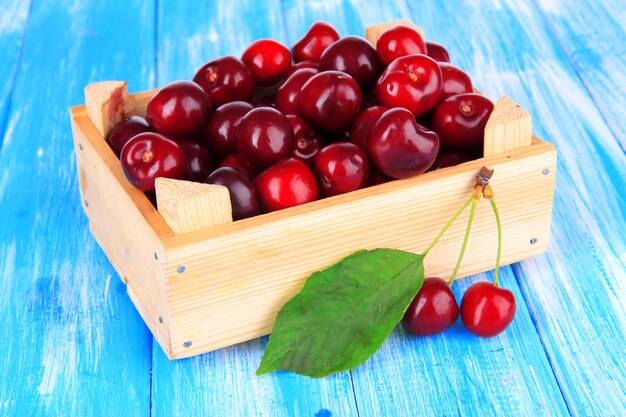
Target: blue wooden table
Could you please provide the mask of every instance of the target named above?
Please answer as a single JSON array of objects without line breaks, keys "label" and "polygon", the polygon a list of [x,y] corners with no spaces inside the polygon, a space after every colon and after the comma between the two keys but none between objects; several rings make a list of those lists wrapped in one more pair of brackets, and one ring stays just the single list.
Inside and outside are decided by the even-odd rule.
[{"label": "blue wooden table", "polygon": [[[624,0],[567,0],[416,1],[266,0],[188,1],[0,0],[0,415],[13,416],[430,416],[626,416],[626,407],[626,23]],[[83,86],[97,80],[126,79],[131,91],[142,91],[178,79],[189,79],[203,62],[225,54],[239,54],[254,38],[271,37],[292,45],[316,19],[330,21],[343,34],[363,34],[365,25],[406,17],[424,28],[428,37],[449,47],[453,62],[468,71],[477,86],[493,100],[506,93],[532,114],[535,134],[554,143],[560,151],[550,250],[545,255],[504,268],[500,282],[515,293],[519,313],[506,333],[490,340],[469,336],[460,322],[444,334],[427,338],[410,337],[398,327],[372,360],[353,371],[318,380],[282,373],[256,378],[255,374],[267,337],[189,359],[170,362],[157,345],[127,296],[125,288],[88,230],[88,222],[81,208],[67,107],[83,102]],[[490,273],[461,280],[454,286],[458,297],[474,281],[492,278]]]}]

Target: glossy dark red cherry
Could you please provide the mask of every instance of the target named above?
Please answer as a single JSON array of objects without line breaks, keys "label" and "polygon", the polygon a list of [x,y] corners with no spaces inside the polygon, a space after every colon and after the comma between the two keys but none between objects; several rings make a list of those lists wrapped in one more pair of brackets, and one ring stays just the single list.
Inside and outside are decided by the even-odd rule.
[{"label": "glossy dark red cherry", "polygon": [[286,79],[278,89],[275,96],[275,102],[276,108],[286,115],[299,113],[299,97],[302,86],[312,77],[318,73],[317,69],[309,68],[303,68],[293,73]]},{"label": "glossy dark red cherry", "polygon": [[319,67],[319,71],[339,71],[344,72],[353,77],[360,86],[365,87],[372,85],[379,76],[383,69],[383,67],[376,52],[369,42],[362,38],[355,36],[347,36],[331,44],[324,52],[320,58]]},{"label": "glossy dark red cherry", "polygon": [[292,128],[286,117],[276,109],[265,107],[261,107],[252,110],[244,116],[237,131],[236,146],[237,152],[258,169],[265,169],[291,155],[294,141]]},{"label": "glossy dark red cherry", "polygon": [[152,129],[144,118],[137,116],[133,116],[114,126],[109,132],[106,139],[108,144],[118,157],[123,147],[130,139],[138,134],[152,131]]},{"label": "glossy dark red cherry", "polygon": [[258,85],[265,86],[274,84],[284,77],[289,70],[292,64],[291,55],[288,49],[280,43],[271,39],[261,39],[251,43],[242,55],[241,60],[250,70],[255,81]]},{"label": "glossy dark red cherry", "polygon": [[469,287],[466,291],[462,299],[461,306],[461,316],[463,323],[467,330],[476,335],[483,337],[493,337],[499,334],[505,330],[513,320],[516,312],[516,303],[515,298],[512,292],[506,289],[498,287],[488,282],[477,282]]},{"label": "glossy dark red cherry", "polygon": [[314,128],[301,117],[296,115],[286,115],[293,130],[294,136],[294,142],[293,155],[301,159],[309,165],[312,166],[314,158],[322,147],[323,143],[321,136]]},{"label": "glossy dark red cherry", "polygon": [[260,213],[260,208],[254,187],[252,181],[242,172],[236,169],[229,167],[222,167],[214,171],[206,178],[205,183],[220,185],[227,187],[229,190],[233,216],[233,220],[238,220],[254,216]]},{"label": "glossy dark red cherry", "polygon": [[384,106],[374,106],[361,111],[354,121],[350,133],[350,141],[365,152],[367,148],[367,141],[372,127],[375,123],[385,111],[389,110],[389,108]]},{"label": "glossy dark red cherry", "polygon": [[240,171],[246,175],[251,181],[255,178],[259,171],[257,168],[256,168],[248,161],[240,155],[236,153],[228,155],[220,164],[219,168],[225,167],[229,167]]},{"label": "glossy dark red cherry", "polygon": [[212,110],[211,102],[208,95],[198,84],[188,81],[175,81],[163,88],[152,97],[147,107],[147,120],[157,133],[161,133],[174,140],[190,138],[199,133],[207,124]]},{"label": "glossy dark red cherry", "polygon": [[340,38],[338,33],[329,23],[318,21],[313,23],[304,37],[295,43],[292,49],[293,57],[295,62],[307,61],[318,62],[325,49]]},{"label": "glossy dark red cherry", "polygon": [[156,177],[161,177],[177,179],[183,179],[187,173],[187,163],[184,151],[177,143],[158,133],[147,132],[134,136],[123,148],[120,156],[120,160],[124,174],[130,183],[144,192],[154,191],[154,185]]},{"label": "glossy dark red cherry", "polygon": [[289,78],[294,72],[300,69],[309,68],[318,69],[318,63],[308,61],[304,61],[296,64],[291,67],[285,76],[285,79]]},{"label": "glossy dark red cherry", "polygon": [[215,169],[216,164],[207,146],[205,145],[190,141],[177,141],[178,145],[182,148],[185,154],[187,162],[187,172],[185,179],[192,181],[202,181]]},{"label": "glossy dark red cherry", "polygon": [[300,93],[300,114],[321,129],[331,132],[338,132],[348,127],[359,111],[361,104],[361,92],[357,83],[350,75],[336,71],[324,71],[310,78],[303,86]]},{"label": "glossy dark red cherry", "polygon": [[440,137],[442,149],[453,151],[471,151],[475,152],[481,149],[483,144],[485,126],[494,106],[492,102],[484,96],[473,93],[466,93],[453,96],[441,102],[433,112],[432,128]]},{"label": "glossy dark red cherry", "polygon": [[250,103],[240,101],[236,101],[224,104],[215,111],[210,120],[206,132],[206,139],[212,151],[222,159],[235,152],[235,138],[238,127],[244,115],[254,108]]},{"label": "glossy dark red cherry", "polygon": [[472,158],[465,153],[461,152],[449,151],[451,152],[443,152],[438,155],[435,161],[429,170],[430,171],[448,167],[458,165],[462,163],[470,161]]},{"label": "glossy dark red cherry", "polygon": [[426,55],[414,54],[398,58],[391,63],[383,73],[377,83],[376,88],[377,95],[381,103],[388,107],[401,107],[407,109],[417,117],[422,115],[433,109],[439,100],[442,87],[442,78],[441,71],[437,63]]},{"label": "glossy dark red cherry", "polygon": [[456,321],[459,315],[459,308],[456,299],[447,282],[439,278],[434,277],[430,277],[425,279],[422,287],[417,294],[406,311],[401,323],[406,330],[413,334],[420,336],[427,336],[437,334],[451,327]]},{"label": "glossy dark red cherry", "polygon": [[440,98],[440,102],[454,95],[473,92],[473,88],[471,80],[467,74],[457,67],[451,64],[443,62],[438,63],[442,73],[442,90]]},{"label": "glossy dark red cherry", "polygon": [[311,202],[318,198],[318,189],[315,177],[308,165],[300,159],[294,157],[290,157],[271,167],[257,176],[255,183],[255,189],[262,207],[267,211],[275,211]]},{"label": "glossy dark red cherry", "polygon": [[448,52],[444,46],[436,42],[430,41],[425,41],[426,49],[426,54],[433,59],[438,62],[450,62],[450,58]]},{"label": "glossy dark red cherry", "polygon": [[250,101],[254,92],[255,84],[251,73],[247,66],[238,58],[231,56],[226,56],[214,60],[207,63],[200,68],[194,76],[193,81],[197,83],[206,91],[215,107],[221,106],[223,104],[234,101]]},{"label": "glossy dark red cherry", "polygon": [[426,47],[422,36],[412,28],[406,25],[398,25],[384,32],[379,38],[376,44],[376,49],[379,57],[386,67],[397,58],[408,55],[415,54],[426,54]]},{"label": "glossy dark red cherry", "polygon": [[363,151],[351,143],[343,142],[338,142],[325,147],[316,155],[314,163],[314,172],[318,181],[319,188],[321,195],[327,197],[341,194],[356,190],[365,186],[370,177],[370,170],[368,158]]},{"label": "glossy dark red cherry", "polygon": [[379,171],[388,176],[395,178],[408,178],[423,173],[433,164],[439,150],[439,139],[436,133],[425,129],[417,124],[411,112],[401,108],[394,108],[384,113],[371,129],[367,144],[367,151],[371,161]]}]

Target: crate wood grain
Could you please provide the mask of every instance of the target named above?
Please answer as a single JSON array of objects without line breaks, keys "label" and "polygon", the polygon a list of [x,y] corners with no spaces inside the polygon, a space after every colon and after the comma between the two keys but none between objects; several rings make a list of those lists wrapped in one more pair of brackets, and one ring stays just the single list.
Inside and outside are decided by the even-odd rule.
[{"label": "crate wood grain", "polygon": [[[279,308],[299,290],[310,273],[327,267],[356,250],[386,247],[421,252],[446,221],[471,192],[474,176],[483,165],[496,170],[492,182],[502,215],[503,237],[502,262],[508,264],[542,253],[548,245],[556,164],[556,149],[550,144],[533,137],[531,145],[407,179],[394,181],[284,210],[181,234],[175,233],[145,195],[125,180],[119,161],[88,115],[84,105],[71,108],[71,113],[83,206],[89,218],[91,230],[127,286],[130,297],[169,358],[188,357],[268,334]],[[464,263],[458,274],[464,276],[491,269],[495,262],[496,232],[493,214],[485,201],[478,208]],[[426,274],[445,277],[451,273],[462,239],[465,223],[462,215],[425,260]],[[133,108],[126,114],[145,114],[145,108],[154,91],[131,95]]]}]

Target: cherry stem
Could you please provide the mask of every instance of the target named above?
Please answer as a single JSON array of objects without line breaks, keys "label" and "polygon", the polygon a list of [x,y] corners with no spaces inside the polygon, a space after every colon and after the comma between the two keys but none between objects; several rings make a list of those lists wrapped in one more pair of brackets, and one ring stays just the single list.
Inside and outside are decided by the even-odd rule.
[{"label": "cherry stem", "polygon": [[497,253],[495,270],[494,275],[494,284],[497,288],[498,285],[499,273],[500,262],[501,258],[502,238],[502,234],[500,218],[496,203],[494,198],[489,199],[489,200],[495,215],[497,226],[498,236]]},{"label": "cherry stem", "polygon": [[450,287],[453,285],[456,275],[459,269],[462,262],[467,245],[474,216],[476,208],[477,203],[477,199],[472,196],[471,199],[471,205],[470,212],[466,229],[464,238],[459,256],[456,264],[448,283]]},{"label": "cherry stem", "polygon": [[472,201],[475,197],[471,196],[457,211],[449,220],[439,233],[421,255],[426,256],[429,252],[436,244],[447,230],[458,217]]}]

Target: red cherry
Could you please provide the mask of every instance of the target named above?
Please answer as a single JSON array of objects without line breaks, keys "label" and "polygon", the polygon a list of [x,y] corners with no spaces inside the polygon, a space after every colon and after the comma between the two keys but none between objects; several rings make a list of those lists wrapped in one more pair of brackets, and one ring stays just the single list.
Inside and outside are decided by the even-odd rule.
[{"label": "red cherry", "polygon": [[311,166],[315,157],[321,148],[323,142],[319,133],[302,118],[296,115],[287,115],[287,117],[294,133],[294,142],[293,155],[301,159],[309,165]]},{"label": "red cherry", "polygon": [[193,81],[197,83],[207,92],[214,106],[220,106],[223,104],[234,101],[250,101],[254,92],[254,81],[251,73],[247,66],[237,58],[232,56],[226,56],[214,60],[207,63],[200,68],[194,76]]},{"label": "red cherry", "polygon": [[184,139],[196,135],[207,125],[212,109],[208,94],[197,84],[189,81],[175,81],[163,88],[152,97],[147,107],[147,119],[154,130],[173,139]]},{"label": "red cherry", "polygon": [[318,189],[315,177],[306,163],[295,157],[290,157],[271,167],[257,176],[255,183],[255,188],[260,202],[263,208],[267,211],[275,211],[311,202],[318,198]]},{"label": "red cherry", "polygon": [[250,44],[243,54],[241,60],[250,70],[255,81],[258,85],[265,86],[274,84],[284,77],[289,70],[292,64],[290,52],[285,46],[274,40],[270,39],[260,39]]},{"label": "red cherry", "polygon": [[425,336],[437,334],[451,327],[456,321],[459,315],[459,308],[454,295],[451,290],[447,282],[439,278],[434,277],[430,277],[425,279],[422,287],[417,294],[406,311],[401,323],[406,330],[413,334],[420,336]]},{"label": "red cherry", "polygon": [[152,131],[152,129],[144,118],[137,116],[133,116],[114,126],[109,132],[106,139],[107,143],[118,157],[123,147],[130,139],[138,134]]},{"label": "red cherry", "polygon": [[326,197],[342,194],[359,189],[364,187],[370,177],[370,169],[368,159],[364,152],[351,143],[343,142],[339,142],[327,146],[320,151],[315,158],[314,165],[314,171],[317,178],[321,194]]},{"label": "red cherry", "polygon": [[440,62],[439,66],[441,70],[443,83],[442,86],[442,90],[440,98],[440,102],[454,95],[473,92],[473,88],[471,80],[467,74],[457,67],[448,63]]},{"label": "red cherry", "polygon": [[479,151],[483,145],[485,126],[494,106],[492,102],[484,96],[473,93],[466,93],[453,96],[445,100],[438,105],[433,114],[432,125],[433,130],[439,135],[442,149],[458,151]]},{"label": "red cherry", "polygon": [[123,148],[120,156],[120,160],[124,174],[130,183],[144,192],[154,191],[154,182],[157,177],[161,177],[177,179],[183,179],[187,172],[187,163],[184,151],[177,143],[160,134],[148,132],[137,135],[130,140]]},{"label": "red cherry", "polygon": [[437,63],[425,55],[415,54],[398,58],[392,62],[382,74],[376,86],[377,95],[381,103],[389,107],[402,107],[412,112],[416,118],[433,109],[441,97],[442,79],[441,71]]},{"label": "red cherry", "polygon": [[285,79],[289,78],[293,73],[300,69],[309,68],[318,69],[318,64],[313,62],[305,61],[296,64],[292,66],[285,76]]},{"label": "red cherry", "polygon": [[461,152],[457,152],[451,151],[449,152],[443,152],[438,155],[435,161],[429,170],[430,171],[436,170],[452,166],[458,165],[462,163],[470,161],[472,158],[468,155]]},{"label": "red cherry", "polygon": [[239,101],[236,101],[224,104],[215,111],[209,122],[206,132],[206,139],[212,151],[222,159],[235,152],[235,138],[238,126],[240,125],[242,119],[253,107],[250,103]]},{"label": "red cherry", "polygon": [[384,106],[374,106],[361,111],[354,121],[349,136],[351,142],[364,151],[367,149],[367,141],[372,127],[375,123],[385,111],[389,110],[389,108]]},{"label": "red cherry", "polygon": [[313,23],[304,37],[295,43],[292,49],[294,60],[296,62],[306,61],[319,62],[320,57],[326,48],[340,38],[338,33],[329,23],[318,21]]},{"label": "red cherry", "polygon": [[376,52],[369,42],[362,38],[355,36],[347,36],[336,41],[326,49],[320,58],[319,71],[340,71],[348,74],[353,77],[360,86],[365,87],[372,85],[379,76],[383,68]]},{"label": "red cherry", "polygon": [[243,173],[251,180],[253,180],[259,171],[257,168],[256,168],[248,161],[240,155],[235,153],[228,156],[220,163],[219,168],[228,167],[235,169]]},{"label": "red cherry", "polygon": [[424,41],[421,35],[411,27],[404,25],[399,25],[385,31],[379,38],[376,44],[376,48],[378,55],[385,66],[387,66],[397,58],[408,55],[415,54],[426,54],[426,47]]},{"label": "red cherry", "polygon": [[298,114],[299,110],[299,97],[302,86],[312,77],[318,73],[317,69],[309,68],[305,68],[298,70],[288,77],[278,89],[275,96],[275,102],[276,108],[285,114]]},{"label": "red cherry", "polygon": [[263,98],[265,99],[261,99],[253,101],[252,104],[254,108],[264,107],[275,108],[275,105],[271,98]]},{"label": "red cherry", "polygon": [[216,164],[207,146],[190,141],[177,141],[178,145],[182,148],[185,154],[187,162],[187,172],[185,179],[192,181],[203,181],[215,168]]},{"label": "red cherry", "polygon": [[358,114],[361,103],[361,92],[358,85],[350,75],[336,71],[324,71],[310,78],[303,86],[300,93],[300,114],[317,126],[329,132],[338,132],[348,127],[354,118]]},{"label": "red cherry", "polygon": [[222,167],[214,171],[206,178],[205,183],[220,185],[227,187],[229,191],[232,209],[233,220],[238,220],[254,216],[260,213],[260,208],[253,184],[246,174],[236,169],[229,167]]},{"label": "red cherry", "polygon": [[384,113],[372,128],[368,139],[367,148],[369,157],[378,170],[388,176],[395,178],[408,178],[423,173],[433,164],[439,149],[439,139],[436,133],[425,129],[417,124],[412,114],[407,110],[400,108],[394,108]]},{"label": "red cherry", "polygon": [[506,289],[498,287],[488,282],[477,282],[469,287],[466,291],[462,299],[461,306],[461,318],[467,330],[476,335],[483,337],[493,337],[501,333],[507,328],[514,318],[516,311],[516,303],[515,298],[512,292]]},{"label": "red cherry", "polygon": [[448,52],[444,46],[438,43],[430,41],[425,41],[426,49],[426,54],[433,59],[438,62],[450,62],[450,58]]},{"label": "red cherry", "polygon": [[258,169],[265,169],[291,155],[294,141],[292,128],[285,116],[277,110],[269,107],[259,107],[248,112],[242,119],[236,135],[236,151]]}]

